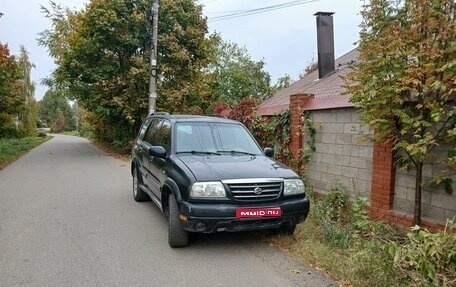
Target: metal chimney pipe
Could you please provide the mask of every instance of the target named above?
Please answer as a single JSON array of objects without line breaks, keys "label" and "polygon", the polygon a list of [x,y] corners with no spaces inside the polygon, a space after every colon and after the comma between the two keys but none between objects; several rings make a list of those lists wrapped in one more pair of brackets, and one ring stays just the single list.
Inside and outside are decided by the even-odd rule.
[{"label": "metal chimney pipe", "polygon": [[334,12],[318,12],[313,15],[316,16],[317,32],[317,38],[318,62],[319,78],[322,78],[331,73],[335,71],[335,64],[334,41],[333,16]]}]

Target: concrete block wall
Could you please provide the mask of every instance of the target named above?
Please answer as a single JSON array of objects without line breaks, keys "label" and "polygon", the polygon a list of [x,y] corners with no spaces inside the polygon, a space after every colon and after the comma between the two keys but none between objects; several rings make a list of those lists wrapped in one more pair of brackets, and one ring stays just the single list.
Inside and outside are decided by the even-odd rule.
[{"label": "concrete block wall", "polygon": [[[370,134],[369,128],[363,125],[359,119],[358,115],[353,108],[340,108],[334,109],[309,111],[316,129],[315,140],[315,144],[316,150],[313,154],[311,161],[305,165],[306,176],[308,183],[313,186],[315,191],[321,193],[326,193],[338,182],[347,187],[350,192],[349,196],[361,195],[370,198],[372,171],[372,164],[373,144],[365,140],[363,135]],[[309,136],[304,133],[302,143],[305,146]]]},{"label": "concrete block wall", "polygon": [[[423,218],[441,224],[445,224],[447,218],[451,218],[456,216],[456,177],[454,174],[452,177],[454,191],[450,194],[446,193],[442,185],[438,186],[428,185],[424,188],[422,195],[422,214]],[[414,199],[415,171],[413,167],[408,170],[396,169],[393,210],[397,212],[413,215]],[[447,152],[450,148],[449,145],[437,148],[432,156],[425,164],[423,168],[423,175],[425,180],[429,180],[436,176],[442,175],[442,171],[448,167],[438,163],[440,159],[447,156]]]},{"label": "concrete block wall", "polygon": [[[394,166],[394,153],[390,139],[386,139],[382,142],[373,143],[366,141],[364,135],[369,135],[372,131],[362,124],[354,108],[322,108],[318,110],[308,109],[308,102],[312,95],[295,95],[290,97],[290,124],[291,132],[290,149],[296,159],[300,158],[302,149],[307,145],[308,137],[305,133],[302,110],[310,112],[316,130],[315,141],[315,151],[310,162],[305,163],[305,169],[307,184],[313,186],[315,191],[319,193],[326,193],[338,182],[347,187],[351,196],[361,195],[370,199],[370,206],[371,218],[390,222],[404,229],[411,226],[413,220],[414,178],[413,171],[396,170]],[[456,217],[456,190],[450,194],[445,193],[442,188],[426,188],[423,197],[423,208],[422,225],[433,231],[443,230],[446,218]],[[447,150],[454,147],[444,147],[437,151],[435,155],[425,167],[424,176],[429,178],[440,174],[445,167],[438,163],[440,158],[446,155]],[[456,176],[452,178],[456,189]]]}]

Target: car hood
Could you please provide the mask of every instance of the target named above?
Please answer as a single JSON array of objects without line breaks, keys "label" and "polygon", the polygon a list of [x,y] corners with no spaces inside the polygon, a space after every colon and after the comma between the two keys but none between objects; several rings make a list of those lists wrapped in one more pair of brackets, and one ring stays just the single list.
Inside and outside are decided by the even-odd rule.
[{"label": "car hood", "polygon": [[195,177],[197,181],[213,181],[231,179],[254,178],[291,178],[298,177],[297,174],[286,166],[274,160],[264,156],[213,155],[181,155],[177,157],[188,167]]}]

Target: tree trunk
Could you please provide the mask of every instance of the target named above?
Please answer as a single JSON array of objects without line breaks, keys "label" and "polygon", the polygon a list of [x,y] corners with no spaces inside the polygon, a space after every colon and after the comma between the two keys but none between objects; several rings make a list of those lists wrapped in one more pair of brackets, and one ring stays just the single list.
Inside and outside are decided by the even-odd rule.
[{"label": "tree trunk", "polygon": [[423,162],[419,162],[417,165],[416,169],[415,186],[415,199],[414,212],[413,225],[420,225],[421,223],[421,210],[422,190],[422,178],[423,166]]}]

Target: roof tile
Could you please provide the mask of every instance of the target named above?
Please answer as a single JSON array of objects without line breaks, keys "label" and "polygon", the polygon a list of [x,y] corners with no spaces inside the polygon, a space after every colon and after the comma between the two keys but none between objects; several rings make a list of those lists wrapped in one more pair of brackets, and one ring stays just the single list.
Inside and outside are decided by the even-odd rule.
[{"label": "roof tile", "polygon": [[[343,94],[343,80],[341,76],[346,74],[349,70],[348,65],[357,60],[359,53],[358,49],[354,49],[336,59],[336,71],[321,79],[318,78],[318,69],[306,75],[286,88],[281,90],[271,97],[265,100],[260,106],[257,111],[260,115],[272,115],[277,114],[289,107],[290,96],[298,94],[312,94],[315,100],[334,97],[348,97]],[[325,101],[325,108],[331,108],[327,106],[328,101]],[[348,103],[348,98],[343,101]],[[342,101],[338,100],[335,103]]]}]

